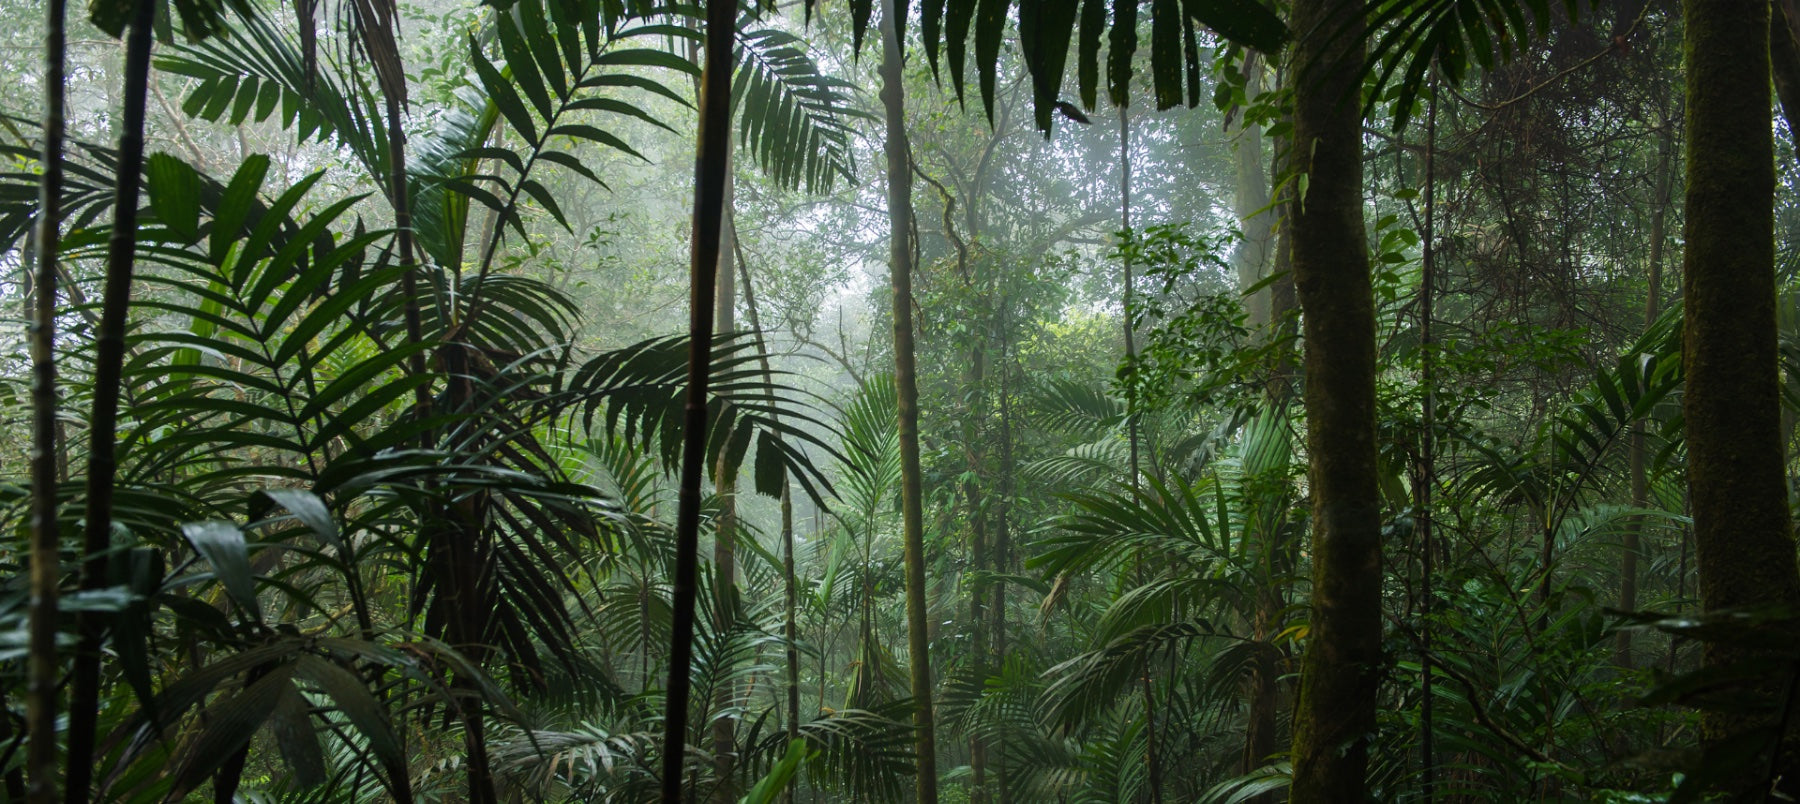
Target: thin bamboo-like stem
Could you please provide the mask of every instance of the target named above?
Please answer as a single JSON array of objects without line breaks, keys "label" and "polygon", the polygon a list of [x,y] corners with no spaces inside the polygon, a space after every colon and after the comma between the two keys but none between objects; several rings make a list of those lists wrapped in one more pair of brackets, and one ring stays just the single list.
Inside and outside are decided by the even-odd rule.
[{"label": "thin bamboo-like stem", "polygon": [[[1129,457],[1128,480],[1134,494],[1139,490],[1141,470],[1140,426],[1137,407],[1135,327],[1132,312],[1134,300],[1134,280],[1130,241],[1122,251],[1124,322],[1123,326],[1127,363],[1132,369],[1134,381],[1127,386],[1126,394]],[[1145,761],[1153,802],[1162,802],[1162,786],[1156,750],[1156,728],[1153,684],[1147,660],[1141,681],[1146,721],[1146,746]],[[1127,104],[1119,104],[1118,111],[1120,132],[1121,198],[1121,225],[1128,238],[1132,238],[1130,132]]]},{"label": "thin bamboo-like stem", "polygon": [[[117,430],[127,318],[133,274],[144,149],[143,133],[156,2],[139,0],[126,33],[125,89],[115,184],[114,221],[109,241],[100,326],[97,335],[90,428],[84,555],[80,586],[85,591],[105,587],[109,574],[114,487],[117,465]],[[83,614],[80,619],[81,640],[75,657],[69,715],[65,801],[82,804],[90,800],[99,696],[99,674],[104,624],[97,614]]]},{"label": "thin bamboo-like stem", "polygon": [[728,158],[730,83],[737,0],[707,0],[706,57],[701,81],[690,264],[690,306],[688,386],[685,399],[683,449],[676,531],[676,565],[673,586],[671,641],[665,709],[661,789],[662,804],[679,804],[682,799],[683,779],[698,576],[698,536],[706,458],[708,383],[712,353],[714,291],[722,231]]},{"label": "thin bamboo-like stem", "polygon": [[903,530],[908,646],[915,735],[916,803],[937,804],[935,732],[925,591],[926,584],[923,539],[922,487],[918,422],[918,400],[912,308],[912,286],[914,225],[911,192],[910,151],[905,126],[901,51],[895,17],[900,4],[885,0],[880,28],[883,47],[880,96],[884,104],[890,233],[890,266],[898,430],[901,454]]},{"label": "thin bamboo-like stem", "polygon": [[31,569],[29,685],[27,695],[29,750],[26,764],[29,786],[25,792],[31,804],[50,804],[56,800],[58,779],[56,730],[59,664],[55,643],[61,570],[59,551],[60,533],[57,519],[58,449],[56,373],[54,348],[60,211],[63,177],[62,155],[65,132],[65,0],[47,0],[44,37],[45,77],[44,139],[41,160],[40,200],[34,240],[37,260],[33,284],[34,302],[30,344],[33,373],[33,451],[31,457]]},{"label": "thin bamboo-like stem", "polygon": [[[782,557],[784,580],[784,616],[786,720],[785,731],[789,742],[799,738],[799,661],[797,615],[797,583],[795,573],[795,550],[791,483],[784,472],[782,494],[780,501]],[[736,257],[735,261],[742,286],[750,326],[755,335],[761,367],[765,375],[772,377],[771,352],[762,323],[741,241],[735,230],[735,217],[729,220],[730,241]],[[791,785],[784,793],[784,800],[792,801],[795,785]]]},{"label": "thin bamboo-like stem", "polygon": [[1435,801],[1435,756],[1433,714],[1433,656],[1432,651],[1433,547],[1432,536],[1433,494],[1436,481],[1435,432],[1436,413],[1435,400],[1436,363],[1433,327],[1436,274],[1434,241],[1435,185],[1435,140],[1438,99],[1435,90],[1429,100],[1426,131],[1422,280],[1420,294],[1421,372],[1423,385],[1421,449],[1421,483],[1417,493],[1421,575],[1420,632],[1421,650],[1421,718],[1420,741],[1422,761],[1422,791],[1425,802]]}]

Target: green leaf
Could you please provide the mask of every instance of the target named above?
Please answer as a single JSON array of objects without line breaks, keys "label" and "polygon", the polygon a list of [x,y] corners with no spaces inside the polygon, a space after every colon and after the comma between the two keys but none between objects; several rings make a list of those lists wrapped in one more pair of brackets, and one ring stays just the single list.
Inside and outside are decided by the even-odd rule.
[{"label": "green leaf", "polygon": [[292,664],[284,663],[270,669],[239,693],[207,707],[205,725],[177,779],[176,790],[182,792],[190,791],[201,784],[226,761],[244,747],[275,711],[286,689],[291,688]]},{"label": "green leaf", "polygon": [[297,521],[304,525],[328,545],[341,546],[337,523],[323,501],[314,493],[299,489],[263,489],[257,493],[287,509]]},{"label": "green leaf", "polygon": [[528,46],[509,15],[502,14],[495,20],[494,29],[506,60],[506,67],[515,85],[522,89],[541,117],[548,119],[553,116],[554,108],[548,89]]},{"label": "green leaf", "polygon": [[255,588],[255,580],[249,564],[247,547],[243,533],[235,524],[221,521],[207,521],[183,524],[181,528],[184,536],[194,548],[213,568],[215,577],[220,581],[229,596],[251,621],[261,622],[262,615]]},{"label": "green leaf", "polygon": [[513,128],[516,134],[527,143],[538,144],[539,138],[535,121],[514,88],[512,81],[505,77],[484,55],[473,36],[469,37],[470,61],[476,72],[481,85],[489,101],[495,105]]},{"label": "green leaf", "polygon": [[147,179],[146,186],[152,208],[158,219],[186,243],[197,242],[199,234],[201,179],[197,171],[185,162],[165,153],[155,153],[148,158],[146,166]]},{"label": "green leaf", "polygon": [[806,740],[797,738],[790,742],[786,753],[766,775],[740,800],[740,804],[772,804],[782,799],[782,795],[791,784],[801,764],[816,756],[817,752],[810,751]]}]

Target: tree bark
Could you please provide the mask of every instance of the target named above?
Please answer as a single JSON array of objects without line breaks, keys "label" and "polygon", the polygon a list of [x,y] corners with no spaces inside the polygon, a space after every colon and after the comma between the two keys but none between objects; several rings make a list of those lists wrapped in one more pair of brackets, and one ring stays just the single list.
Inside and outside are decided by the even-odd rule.
[{"label": "tree bark", "polygon": [[912,313],[913,219],[909,146],[905,128],[901,48],[895,16],[898,3],[885,0],[881,25],[883,53],[880,94],[885,110],[885,151],[887,171],[895,374],[902,477],[902,512],[909,657],[916,737],[916,801],[920,804],[936,804],[938,797],[926,593],[917,385]]},{"label": "tree bark", "polygon": [[34,237],[36,257],[30,351],[33,368],[33,439],[31,461],[31,568],[29,685],[27,695],[27,735],[30,742],[26,765],[29,788],[15,791],[16,779],[8,776],[9,795],[25,795],[32,804],[51,804],[57,797],[57,732],[59,662],[56,647],[61,572],[57,493],[59,479],[55,345],[56,294],[63,173],[62,156],[65,134],[65,0],[46,0],[44,45],[45,75],[44,137],[38,215]]},{"label": "tree bark", "polygon": [[[1239,108],[1235,130],[1227,130],[1233,141],[1234,167],[1234,213],[1243,236],[1233,261],[1241,294],[1268,277],[1276,217],[1271,202],[1270,184],[1263,165],[1262,126],[1246,121],[1247,110]],[[1242,297],[1250,329],[1259,339],[1268,337],[1267,329],[1272,320],[1271,287]],[[1263,90],[1261,58],[1253,56],[1245,60],[1246,81],[1245,93],[1247,101],[1254,102]]]},{"label": "tree bark", "polygon": [[729,104],[737,5],[736,0],[707,0],[706,57],[701,81],[694,204],[690,261],[690,304],[688,384],[684,408],[683,456],[679,490],[676,536],[676,567],[673,581],[671,637],[661,768],[660,800],[665,804],[681,804],[682,794],[698,571],[698,537],[703,477],[705,473],[708,381],[710,372],[715,273],[718,268],[729,156]]},{"label": "tree bark", "polygon": [[1295,165],[1307,178],[1294,214],[1292,260],[1304,324],[1305,403],[1313,514],[1311,623],[1294,726],[1292,799],[1297,802],[1361,801],[1367,798],[1365,773],[1375,714],[1381,659],[1380,599],[1382,575],[1375,435],[1375,319],[1363,213],[1359,87],[1364,64],[1362,0],[1296,0],[1292,29],[1300,33],[1293,55]]},{"label": "tree bark", "polygon": [[[97,335],[86,491],[87,503],[80,588],[87,592],[105,587],[109,578],[113,499],[117,465],[117,428],[126,330],[136,248],[140,190],[144,157],[144,126],[155,3],[140,0],[126,32],[125,86],[114,200],[114,223],[110,235],[100,322]],[[99,697],[101,650],[105,625],[97,614],[83,614],[78,619],[81,638],[75,657],[69,715],[65,801],[82,804],[90,800]]]},{"label": "tree bark", "polygon": [[[1711,612],[1800,604],[1800,578],[1787,503],[1780,425],[1773,214],[1775,180],[1769,94],[1769,4],[1763,0],[1684,0],[1687,131],[1684,280],[1685,413],[1689,479],[1702,605]],[[1785,674],[1768,674],[1733,691],[1764,702],[1756,711],[1707,712],[1702,737],[1712,745],[1783,724]],[[1800,741],[1790,740],[1769,768],[1784,794],[1800,794]],[[1770,657],[1739,642],[1724,640],[1705,644],[1704,664],[1719,668]],[[1739,773],[1732,784],[1742,794],[1767,795],[1767,782]]]}]

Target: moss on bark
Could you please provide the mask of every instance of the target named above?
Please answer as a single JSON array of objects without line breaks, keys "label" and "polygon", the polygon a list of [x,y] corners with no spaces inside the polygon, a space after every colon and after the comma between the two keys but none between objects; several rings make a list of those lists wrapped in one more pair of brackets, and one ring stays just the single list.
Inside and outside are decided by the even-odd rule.
[{"label": "moss on bark", "polygon": [[[1800,604],[1800,591],[1783,470],[1784,456],[1780,433],[1773,223],[1774,162],[1770,115],[1769,4],[1764,0],[1684,0],[1688,135],[1684,273],[1685,411],[1689,477],[1702,604],[1709,611]],[[1784,679],[1775,677],[1736,691],[1765,700],[1754,712],[1710,712],[1705,721],[1705,738],[1715,744],[1778,723]],[[1721,668],[1759,657],[1739,641],[1709,642],[1704,662]],[[1774,768],[1788,790],[1800,790],[1800,754],[1788,749]],[[1739,792],[1750,793],[1763,782],[1753,773],[1736,775]]]},{"label": "moss on bark", "polygon": [[1292,801],[1301,802],[1355,802],[1368,797],[1364,777],[1373,727],[1380,668],[1380,510],[1376,483],[1374,306],[1363,216],[1359,79],[1363,67],[1362,0],[1296,0],[1292,29],[1301,33],[1293,54],[1295,165],[1305,175],[1292,224],[1292,265],[1303,316],[1305,393],[1313,516],[1311,624],[1294,724]]}]

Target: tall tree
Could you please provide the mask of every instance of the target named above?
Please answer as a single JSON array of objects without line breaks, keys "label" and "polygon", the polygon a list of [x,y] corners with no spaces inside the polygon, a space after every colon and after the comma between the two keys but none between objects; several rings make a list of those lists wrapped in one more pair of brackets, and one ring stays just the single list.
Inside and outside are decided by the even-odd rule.
[{"label": "tall tree", "polygon": [[[1701,600],[1707,611],[1800,605],[1800,585],[1785,484],[1780,418],[1773,214],[1775,178],[1770,120],[1769,3],[1764,0],[1684,0],[1687,128],[1684,281],[1685,413],[1689,479]],[[1762,704],[1748,711],[1709,712],[1704,724],[1704,738],[1717,747],[1788,723],[1782,701],[1793,707],[1778,674],[1759,673],[1744,692]],[[1800,794],[1800,747],[1774,733],[1770,741],[1785,748],[1768,766],[1783,795]],[[1721,669],[1767,657],[1738,641],[1707,642],[1704,661]],[[1775,795],[1754,773],[1741,773],[1730,783],[1743,795]]]},{"label": "tall tree", "polygon": [[29,790],[9,790],[9,795],[27,794],[32,804],[52,804],[57,795],[57,678],[60,668],[56,648],[58,597],[61,573],[57,494],[58,481],[57,408],[55,350],[56,286],[63,173],[62,158],[65,129],[65,0],[47,0],[45,9],[44,138],[41,160],[42,172],[35,235],[37,261],[32,283],[34,298],[31,333],[32,384],[31,529],[30,675],[27,701],[29,750],[27,765]]},{"label": "tall tree", "polygon": [[1292,263],[1304,325],[1304,391],[1313,515],[1311,622],[1294,725],[1292,797],[1297,802],[1360,801],[1366,798],[1365,772],[1375,715],[1380,668],[1381,550],[1375,438],[1375,315],[1363,215],[1360,80],[1364,65],[1363,0],[1296,0],[1292,26],[1299,38],[1293,51],[1294,165],[1304,178],[1292,219]]},{"label": "tall tree", "polygon": [[[122,124],[114,186],[114,220],[110,235],[95,356],[92,411],[90,419],[84,554],[80,585],[83,590],[95,590],[107,585],[112,525],[112,504],[117,462],[117,429],[127,322],[137,241],[137,225],[144,152],[144,124],[153,26],[157,3],[140,0],[134,4],[127,27]],[[96,614],[82,615],[71,691],[65,798],[71,804],[89,802],[100,692],[100,667],[104,625]]]},{"label": "tall tree", "polygon": [[729,162],[730,88],[737,5],[736,0],[706,0],[706,55],[700,87],[694,207],[691,237],[689,351],[676,534],[676,559],[672,593],[671,644],[664,715],[660,794],[663,804],[681,804],[682,794],[698,576],[698,538],[701,510],[701,482],[706,470],[707,393],[712,351],[714,288],[719,263]]},{"label": "tall tree", "polygon": [[913,217],[910,149],[906,133],[902,55],[898,14],[902,6],[895,0],[883,0],[880,34],[882,42],[881,95],[885,114],[885,150],[890,225],[889,260],[892,296],[893,340],[902,479],[902,516],[909,657],[917,765],[916,800],[920,804],[937,804],[935,733],[925,589],[927,584],[923,539],[923,507],[918,420],[918,390],[912,315]]},{"label": "tall tree", "polygon": [[[729,450],[720,450],[715,466],[714,485],[720,508],[715,521],[713,556],[715,633],[725,633],[737,612],[732,602],[736,594],[737,483],[738,467]],[[731,142],[727,137],[727,158],[715,295],[714,331],[722,340],[736,334],[736,235],[733,223],[734,183],[731,164]],[[736,718],[716,717],[710,726],[710,742],[719,786],[712,797],[719,801],[734,801],[738,797],[731,776],[734,763]],[[727,711],[736,695],[734,684],[724,682],[716,689],[713,703],[717,711]]]}]

